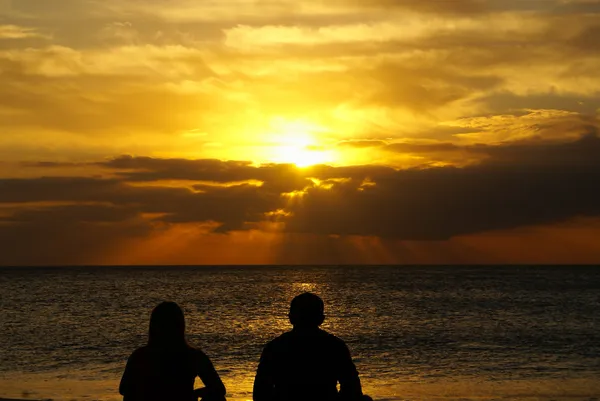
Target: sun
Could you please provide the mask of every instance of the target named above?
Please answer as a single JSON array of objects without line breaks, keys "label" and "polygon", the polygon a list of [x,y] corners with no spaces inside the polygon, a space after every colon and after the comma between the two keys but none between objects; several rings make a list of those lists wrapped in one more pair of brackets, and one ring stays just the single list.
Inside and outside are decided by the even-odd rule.
[{"label": "sun", "polygon": [[280,145],[275,147],[274,161],[280,163],[286,163],[293,164],[301,168],[319,164],[325,164],[333,162],[334,158],[331,151],[327,151],[320,148],[311,141],[303,141],[296,138],[293,143]]},{"label": "sun", "polygon": [[277,154],[273,160],[279,163],[289,163],[301,168],[319,164],[331,163],[333,159],[331,152],[320,150],[316,150],[312,149],[312,145],[297,146],[293,145],[286,145],[282,146],[277,146],[275,150]]},{"label": "sun", "polygon": [[335,162],[335,156],[333,152],[325,149],[319,142],[318,137],[318,133],[323,131],[323,127],[304,121],[293,121],[281,119],[277,119],[272,122],[275,132],[272,137],[273,147],[273,152],[272,161],[279,163],[284,163],[295,164],[298,168],[307,167],[318,164],[325,164]]}]

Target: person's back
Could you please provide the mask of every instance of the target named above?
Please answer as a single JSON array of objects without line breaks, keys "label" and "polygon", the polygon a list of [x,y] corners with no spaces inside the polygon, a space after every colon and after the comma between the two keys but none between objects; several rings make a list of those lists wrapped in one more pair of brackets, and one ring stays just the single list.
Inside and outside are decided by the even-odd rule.
[{"label": "person's back", "polygon": [[[294,298],[290,312],[290,320],[294,326],[293,330],[278,337],[266,345],[259,364],[254,385],[254,401],[332,401],[340,398],[344,400],[359,400],[363,397],[358,374],[347,347],[343,341],[319,328],[324,319],[322,299],[313,294],[306,293]],[[340,386],[340,392],[336,391],[338,382]]]},{"label": "person's back", "polygon": [[[210,360],[203,352],[188,345],[185,339],[185,322],[183,313],[177,304],[170,302],[164,302],[155,308],[152,314],[150,324],[149,341],[148,345],[140,348],[133,352],[128,361],[120,384],[119,391],[124,397],[124,401],[196,401],[199,397],[203,397],[207,400],[216,400],[221,401],[225,399],[225,388]],[[201,378],[206,388],[194,390],[194,383],[197,376]]]},{"label": "person's back", "polygon": [[208,357],[201,351],[190,347],[174,350],[164,350],[146,346],[136,350],[129,359],[120,387],[120,391],[125,397],[124,401],[161,401],[165,400],[182,401],[195,401],[199,398],[195,395],[194,388],[195,376],[202,376],[206,381],[215,380],[217,376]]}]

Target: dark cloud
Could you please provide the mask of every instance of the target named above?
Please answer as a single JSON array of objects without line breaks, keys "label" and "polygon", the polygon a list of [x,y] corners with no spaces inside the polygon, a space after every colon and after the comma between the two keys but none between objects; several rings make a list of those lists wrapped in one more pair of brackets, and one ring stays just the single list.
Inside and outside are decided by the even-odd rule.
[{"label": "dark cloud", "polygon": [[222,161],[214,159],[195,160],[181,159],[160,159],[145,157],[122,156],[109,161],[98,163],[99,166],[111,168],[118,170],[125,170],[118,173],[124,180],[132,182],[148,182],[160,180],[178,180],[205,181],[221,183],[228,183],[253,180],[264,182],[264,187],[278,193],[291,191],[303,188],[310,183],[306,177],[298,173],[298,169],[295,165],[285,164],[269,164],[256,167],[252,166],[252,162],[246,161]]},{"label": "dark cloud", "polygon": [[[482,163],[463,168],[453,167],[401,170],[380,166],[357,166],[345,167],[317,166],[301,169],[286,165],[254,166],[246,162],[121,157],[102,164],[121,172],[122,177],[117,179],[76,178],[5,179],[0,181],[0,203],[19,204],[29,202],[100,202],[103,206],[85,206],[77,205],[38,209],[34,205],[4,219],[4,224],[18,225],[22,231],[23,224],[57,226],[62,222],[121,224],[150,214],[154,223],[216,223],[218,233],[249,229],[266,220],[269,212],[282,209],[287,213],[279,218],[288,233],[372,236],[410,240],[441,240],[460,235],[539,224],[548,224],[579,216],[600,216],[600,193],[596,188],[600,178],[600,142],[595,127],[590,126],[588,134],[575,141],[563,143],[533,140],[496,146],[480,145],[460,148],[453,144],[419,145],[396,145],[413,152],[452,151],[475,152],[486,157]],[[168,179],[230,183],[226,185],[193,184],[192,188],[161,187],[149,181]],[[262,185],[232,183],[240,180],[259,180]],[[281,193],[290,190],[300,191],[293,197]],[[135,186],[127,181],[138,181]]]},{"label": "dark cloud", "polygon": [[148,222],[140,220],[115,222],[110,224],[95,222],[69,222],[43,219],[34,221],[7,224],[0,221],[0,265],[60,265],[102,263],[107,260],[106,257],[128,240],[147,237],[154,228]]},{"label": "dark cloud", "polygon": [[551,223],[575,216],[597,215],[600,211],[600,204],[594,182],[600,179],[600,169],[576,168],[566,171],[561,168],[541,168],[524,170],[511,166],[486,168],[445,168],[399,172],[392,180],[359,190],[360,184],[356,182],[336,186],[330,190],[310,189],[303,200],[294,211],[295,215],[287,227],[289,231],[349,235],[371,235],[411,240],[444,240],[458,235],[537,224]]},{"label": "dark cloud", "polygon": [[206,191],[192,196],[189,200],[184,202],[182,206],[174,205],[169,215],[162,220],[173,223],[178,223],[210,221],[219,223],[218,232],[225,232],[244,229],[248,223],[256,223],[265,220],[265,213],[276,209],[281,206],[280,194],[253,185],[246,184],[227,187],[196,186],[196,188]]},{"label": "dark cloud", "polygon": [[488,155],[489,159],[487,163],[491,165],[514,165],[525,168],[539,166],[563,168],[568,172],[571,168],[583,167],[592,169],[600,167],[600,142],[597,128],[589,125],[587,134],[577,141],[568,143],[545,143],[541,140],[537,143],[530,141],[493,147],[482,145],[476,146],[474,150]]},{"label": "dark cloud", "polygon": [[567,13],[578,14],[591,15],[600,13],[600,4],[598,1],[576,0],[569,1],[562,1],[555,7],[554,11],[558,13]]},{"label": "dark cloud", "polygon": [[489,10],[489,5],[494,1],[478,0],[457,0],[435,1],[403,0],[378,0],[352,1],[344,0],[339,2],[345,4],[352,4],[358,6],[367,8],[369,7],[400,8],[418,11],[422,11],[436,13],[457,13],[464,14],[481,13]]},{"label": "dark cloud", "polygon": [[378,147],[386,145],[386,142],[381,140],[374,140],[364,139],[362,140],[352,140],[342,141],[338,143],[338,146],[343,147],[357,148],[361,148]]},{"label": "dark cloud", "polygon": [[126,155],[104,162],[98,163],[99,165],[119,170],[126,170],[120,174],[129,181],[153,181],[161,179],[177,179],[200,180],[220,182],[225,182],[249,180],[253,178],[249,173],[252,162],[246,161],[222,161],[214,159],[195,160],[179,159],[159,159],[148,157],[137,157]]},{"label": "dark cloud", "polygon": [[[295,215],[288,223],[287,229],[294,232],[353,235],[371,235],[416,240],[442,240],[458,235],[530,225],[550,223],[576,216],[592,216],[600,214],[600,195],[595,184],[600,178],[600,140],[594,131],[574,142],[558,144],[545,143],[514,144],[495,147],[482,145],[472,147],[468,150],[488,155],[485,163],[465,168],[441,168],[399,171],[383,179],[376,176],[372,178],[376,185],[361,187],[361,181],[353,180],[339,184],[330,189],[311,188],[294,210]],[[437,150],[455,150],[454,144],[432,145]]]},{"label": "dark cloud", "polygon": [[96,205],[76,204],[70,205],[38,207],[18,210],[17,212],[4,218],[0,217],[0,222],[25,223],[40,223],[58,225],[56,226],[83,223],[117,223],[136,218],[139,212],[133,207],[129,207],[106,205]]},{"label": "dark cloud", "polygon": [[248,184],[225,187],[201,185],[196,186],[196,191],[186,188],[174,188],[155,186],[132,186],[116,180],[89,178],[74,178],[52,177],[35,179],[12,179],[0,180],[0,203],[77,202],[98,202],[115,206],[117,208],[108,208],[74,205],[40,209],[24,210],[4,219],[5,222],[38,222],[42,220],[59,224],[63,221],[97,221],[105,218],[105,222],[123,220],[127,217],[139,217],[143,214],[160,214],[155,220],[173,223],[192,222],[217,222],[222,226],[219,230],[226,231],[243,228],[246,223],[264,220],[264,213],[278,208],[281,202],[280,192],[274,192],[271,187],[261,188]]},{"label": "dark cloud", "polygon": [[44,161],[39,162],[21,162],[20,165],[27,168],[33,167],[36,168],[46,168],[75,167],[81,166],[83,164],[71,162],[60,162]]},{"label": "dark cloud", "polygon": [[232,183],[243,181],[255,180],[264,182],[263,187],[282,189],[284,185],[289,191],[284,190],[280,192],[289,192],[297,189],[301,189],[310,182],[309,178],[329,179],[334,178],[354,178],[361,179],[374,175],[380,176],[388,174],[396,170],[390,167],[370,165],[364,166],[350,166],[334,167],[326,165],[316,165],[301,169],[292,164],[265,164],[256,166],[247,161],[222,161],[214,159],[191,160],[187,159],[160,159],[148,157],[137,157],[125,155],[108,161],[96,163],[100,166],[115,169],[124,181],[137,182],[147,182],[161,180],[175,180],[208,181],[223,183]]},{"label": "dark cloud", "polygon": [[452,14],[469,15],[508,11],[522,11],[573,12],[598,12],[598,7],[594,4],[589,4],[571,2],[571,4],[558,0],[450,0],[430,1],[408,0],[363,0],[359,1],[347,0],[342,0],[342,4],[353,4],[362,7],[395,8],[440,14]]},{"label": "dark cloud", "polygon": [[122,184],[116,180],[89,178],[65,177],[43,177],[32,179],[0,179],[0,203],[14,203],[47,202],[53,201],[58,202],[95,202],[101,202],[109,199],[110,194],[115,194],[124,188]]},{"label": "dark cloud", "polygon": [[398,153],[425,154],[431,156],[450,153],[465,155],[469,154],[485,160],[484,166],[504,165],[509,166],[513,165],[524,169],[533,166],[544,166],[553,167],[564,166],[568,168],[576,166],[591,166],[600,165],[600,142],[598,138],[598,128],[593,125],[588,125],[579,128],[586,131],[579,140],[572,142],[542,140],[540,136],[517,141],[509,142],[497,145],[478,144],[461,146],[451,143],[396,143],[385,146],[385,150]]},{"label": "dark cloud", "polygon": [[[597,24],[592,26],[588,27],[575,37],[571,40],[570,44],[578,48],[587,52],[598,52],[600,49],[600,25]],[[600,8],[600,4],[598,7]]]},{"label": "dark cloud", "polygon": [[469,151],[470,147],[463,147],[450,143],[393,143],[385,146],[385,150],[400,153],[428,153],[451,152],[456,152],[464,149]]},{"label": "dark cloud", "polygon": [[593,115],[600,107],[600,96],[587,96],[574,94],[570,95],[566,94],[550,93],[535,95],[521,96],[506,92],[488,95],[476,100],[483,104],[489,109],[498,114],[508,114],[513,113],[517,110],[523,110],[527,109],[538,110],[549,109],[575,112],[587,115]]}]

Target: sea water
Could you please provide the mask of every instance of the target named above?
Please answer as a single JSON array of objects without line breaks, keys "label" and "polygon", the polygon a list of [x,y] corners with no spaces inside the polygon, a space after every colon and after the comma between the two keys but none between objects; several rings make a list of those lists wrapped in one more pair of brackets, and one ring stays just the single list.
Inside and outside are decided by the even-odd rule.
[{"label": "sea water", "polygon": [[0,268],[0,397],[66,400],[119,400],[118,383],[128,356],[136,348],[146,344],[149,318],[152,308],[165,299],[180,303],[186,315],[188,340],[209,355],[226,385],[230,400],[251,400],[252,382],[262,348],[268,341],[291,328],[287,316],[291,298],[307,290],[323,297],[327,309],[323,328],[346,341],[360,373],[365,392],[380,400],[592,400],[600,394],[600,267],[532,267],[460,267],[355,266],[295,267],[242,266],[238,267],[159,267]]}]

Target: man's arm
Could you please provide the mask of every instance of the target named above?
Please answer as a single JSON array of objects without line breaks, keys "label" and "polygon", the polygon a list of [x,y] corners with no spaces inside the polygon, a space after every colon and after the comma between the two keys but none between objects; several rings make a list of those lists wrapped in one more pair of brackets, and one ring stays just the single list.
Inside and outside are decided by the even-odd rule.
[{"label": "man's arm", "polygon": [[339,394],[341,399],[345,401],[350,401],[361,400],[363,396],[361,384],[358,372],[352,360],[348,347],[340,340],[339,354],[340,352],[339,361],[338,380],[340,384],[340,390]]},{"label": "man's arm", "polygon": [[133,400],[134,394],[134,385],[133,381],[135,380],[134,375],[134,370],[133,366],[135,362],[135,353],[129,357],[123,374],[120,382],[119,389],[119,393],[124,396],[123,400],[126,401]]},{"label": "man's arm", "polygon": [[273,358],[270,344],[266,345],[262,353],[255,378],[253,390],[253,401],[274,401],[274,389],[273,366]]}]

